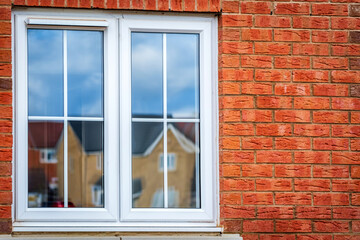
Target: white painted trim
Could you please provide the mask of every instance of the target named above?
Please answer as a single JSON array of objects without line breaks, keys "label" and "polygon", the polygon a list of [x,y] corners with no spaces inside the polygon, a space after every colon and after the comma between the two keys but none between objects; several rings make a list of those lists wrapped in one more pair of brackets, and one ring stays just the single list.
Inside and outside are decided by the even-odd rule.
[{"label": "white painted trim", "polygon": [[25,21],[26,24],[31,25],[40,25],[61,26],[74,26],[95,27],[108,27],[109,23],[105,20],[81,20],[67,19],[63,19],[57,18],[59,19],[51,18],[27,18]]}]

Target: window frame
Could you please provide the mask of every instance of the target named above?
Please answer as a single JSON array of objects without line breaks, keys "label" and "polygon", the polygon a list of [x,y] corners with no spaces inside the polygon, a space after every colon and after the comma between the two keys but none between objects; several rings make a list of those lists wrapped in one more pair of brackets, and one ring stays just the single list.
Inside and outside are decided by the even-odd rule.
[{"label": "window frame", "polygon": [[[15,124],[14,153],[15,185],[14,198],[14,231],[170,231],[218,232],[222,229],[217,227],[218,222],[219,201],[218,180],[218,133],[217,88],[217,19],[213,16],[185,16],[124,14],[99,10],[84,11],[80,10],[61,10],[61,13],[52,9],[37,9],[27,10],[19,9],[13,11],[13,20],[15,33],[13,37],[14,61],[14,116]],[[105,207],[101,209],[94,208],[42,209],[27,208],[27,176],[27,132],[27,64],[26,35],[27,27],[33,27],[38,28],[63,29],[91,29],[104,31],[104,167],[104,175]],[[131,208],[131,150],[131,75],[130,60],[131,31],[159,32],[200,33],[200,76],[201,180],[201,209],[135,209]],[[54,219],[55,212],[59,218]]]}]

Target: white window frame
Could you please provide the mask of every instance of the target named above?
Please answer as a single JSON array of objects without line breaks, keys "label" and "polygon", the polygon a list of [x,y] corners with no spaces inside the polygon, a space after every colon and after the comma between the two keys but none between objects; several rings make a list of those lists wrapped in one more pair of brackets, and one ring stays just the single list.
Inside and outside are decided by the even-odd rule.
[{"label": "white window frame", "polygon": [[[217,227],[218,221],[218,156],[217,83],[217,19],[212,16],[178,16],[123,14],[117,12],[72,10],[36,9],[13,10],[13,18],[15,34],[13,43],[14,55],[14,95],[15,133],[14,148],[15,164],[14,225],[14,231],[156,231],[179,232],[183,231],[202,232],[218,232],[222,229]],[[27,106],[27,43],[27,28],[40,28],[63,29],[91,29],[104,31],[104,192],[105,208],[27,208],[27,123],[28,119]],[[131,147],[131,35],[131,31],[178,33],[198,33],[200,44],[200,146],[200,155],[201,209],[164,209],[132,208]]]}]

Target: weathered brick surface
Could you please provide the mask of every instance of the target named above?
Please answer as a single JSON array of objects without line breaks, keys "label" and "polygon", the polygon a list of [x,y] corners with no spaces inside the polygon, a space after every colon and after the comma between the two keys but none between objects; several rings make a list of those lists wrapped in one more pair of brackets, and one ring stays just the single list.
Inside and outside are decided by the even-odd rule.
[{"label": "weathered brick surface", "polygon": [[222,12],[219,18],[219,70],[220,222],[226,232],[239,233],[247,240],[313,240],[351,240],[359,239],[360,225],[360,87],[360,0],[255,1],[219,0],[66,0],[2,0],[0,4],[0,197],[0,233],[11,233],[10,211],[12,184],[11,174],[12,148],[12,113],[11,16],[11,4],[18,6],[58,7],[190,12]]}]

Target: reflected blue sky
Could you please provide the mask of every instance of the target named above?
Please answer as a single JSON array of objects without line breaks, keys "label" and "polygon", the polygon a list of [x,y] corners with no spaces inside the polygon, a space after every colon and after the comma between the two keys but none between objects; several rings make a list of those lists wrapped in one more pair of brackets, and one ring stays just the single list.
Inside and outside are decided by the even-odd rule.
[{"label": "reflected blue sky", "polygon": [[[167,98],[168,116],[178,118],[199,118],[199,51],[198,46],[199,38],[198,34],[167,34]],[[162,79],[162,34],[158,33],[132,33],[132,111],[133,117],[162,117],[163,100]]]},{"label": "reflected blue sky", "polygon": [[[28,29],[28,59],[29,107],[29,116],[63,116],[64,105],[63,66],[63,30]],[[103,116],[103,33],[99,31],[67,31],[68,73],[68,116],[75,116],[98,117]]]}]

